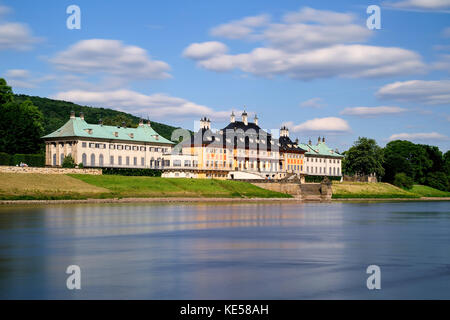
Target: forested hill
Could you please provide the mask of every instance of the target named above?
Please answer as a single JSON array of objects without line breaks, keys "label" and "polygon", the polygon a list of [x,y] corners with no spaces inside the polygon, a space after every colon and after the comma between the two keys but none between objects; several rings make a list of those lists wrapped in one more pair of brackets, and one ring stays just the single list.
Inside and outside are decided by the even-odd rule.
[{"label": "forested hill", "polygon": [[[100,118],[105,125],[121,125],[124,121],[128,127],[137,127],[140,119],[137,117],[127,113],[110,109],[100,108],[87,106],[83,106],[70,102],[20,94],[15,94],[15,100],[18,102],[29,100],[43,113],[43,120],[44,134],[48,134],[56,130],[68,121],[71,111],[75,111],[77,116],[82,112],[84,113],[85,120],[89,123],[97,124]],[[162,136],[170,140],[172,132],[176,129],[176,127],[156,122],[150,119],[154,130],[158,132]]]}]

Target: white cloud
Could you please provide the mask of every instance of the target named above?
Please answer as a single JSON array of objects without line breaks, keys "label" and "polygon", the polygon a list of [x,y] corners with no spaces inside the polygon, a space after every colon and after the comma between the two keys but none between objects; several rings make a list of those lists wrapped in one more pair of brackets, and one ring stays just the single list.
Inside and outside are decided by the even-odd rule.
[{"label": "white cloud", "polygon": [[309,108],[320,108],[326,106],[326,105],[323,101],[323,99],[319,97],[314,97],[316,98],[312,98],[301,103],[300,102],[300,107]]},{"label": "white cloud", "polygon": [[435,62],[431,65],[431,68],[437,70],[441,71],[445,71],[450,72],[450,54],[442,54],[441,56],[440,54],[439,60]]},{"label": "white cloud", "polygon": [[9,85],[15,88],[37,88],[40,83],[54,79],[54,75],[49,75],[38,77],[34,77],[28,70],[22,69],[10,69],[5,72],[4,76]]},{"label": "white cloud", "polygon": [[73,90],[57,93],[51,97],[55,99],[75,102],[81,104],[108,107],[139,115],[147,116],[148,115],[153,118],[162,118],[170,116],[172,118],[197,118],[203,116],[207,116],[213,119],[221,119],[228,118],[230,112],[226,111],[217,112],[210,108],[184,99],[160,93],[148,95],[134,91],[125,89],[119,89],[121,90],[101,91]]},{"label": "white cloud", "polygon": [[297,125],[293,125],[292,123],[289,123],[292,128],[292,132],[327,132],[342,133],[349,132],[351,129],[347,122],[343,119],[335,117],[327,117],[323,118],[317,118],[310,120]]},{"label": "white cloud", "polygon": [[376,94],[377,97],[381,99],[387,99],[405,102],[422,103],[431,105],[450,104],[450,80],[424,81],[426,80],[410,80],[412,81],[396,82],[381,87]]},{"label": "white cloud", "polygon": [[422,140],[434,140],[439,141],[448,140],[450,139],[446,136],[436,132],[432,132],[428,133],[404,133],[394,134],[390,136],[388,140],[392,141],[393,140],[409,140],[413,141]]},{"label": "white cloud", "polygon": [[341,110],[340,114],[345,115],[350,115],[364,117],[378,116],[383,115],[398,114],[407,111],[407,109],[393,106],[379,106],[377,107],[361,107],[345,108],[342,112]]},{"label": "white cloud", "polygon": [[[411,74],[423,72],[425,68],[420,56],[412,51],[395,47],[384,47],[354,44],[365,40],[372,34],[363,24],[354,22],[355,17],[350,14],[304,8],[297,12],[286,14],[281,22],[264,24],[258,34],[251,30],[252,39],[259,39],[264,44],[247,53],[233,54],[228,54],[223,50],[212,50],[213,54],[207,54],[201,59],[197,54],[190,58],[197,61],[198,65],[206,69],[219,72],[238,70],[251,74],[264,77],[272,77],[278,75],[287,76],[291,78],[305,80],[338,76],[345,77],[379,77]],[[235,32],[232,38],[248,39],[249,32]],[[229,23],[234,26],[245,19]],[[205,47],[209,47],[209,42],[204,42]],[[200,47],[203,43],[196,43]]]},{"label": "white cloud", "polygon": [[247,54],[229,55],[220,55],[198,62],[200,66],[213,71],[230,71],[234,69],[238,69],[255,75],[268,77],[278,75],[285,75],[291,78],[305,80],[338,76],[345,77],[380,77],[414,73],[424,68],[419,56],[411,51],[399,48],[389,48],[361,45],[338,45],[334,46],[297,53],[291,53],[272,48],[257,48]]},{"label": "white cloud", "polygon": [[[10,22],[2,21],[0,24],[0,50],[28,50],[32,48],[37,42],[41,41],[41,39],[34,37],[30,29],[26,24],[15,22]],[[4,6],[0,6],[0,19],[4,15],[8,14],[11,11],[9,7]]]},{"label": "white cloud", "polygon": [[191,59],[198,60],[206,59],[210,58],[214,56],[221,55],[226,53],[228,49],[226,45],[220,42],[214,41],[209,41],[211,42],[194,43],[188,46],[183,52],[183,56]]},{"label": "white cloud", "polygon": [[88,40],[82,40],[71,46],[67,50],[60,52],[50,59],[51,63],[61,70],[75,73],[86,74],[90,74],[101,73],[116,77],[124,77],[128,79],[163,79],[171,77],[167,72],[170,68],[168,64],[162,61],[154,60],[149,57],[146,50],[139,47],[126,45],[117,40],[97,39],[90,39]]},{"label": "white cloud", "polygon": [[383,5],[390,7],[402,9],[406,9],[429,10],[441,10],[450,9],[450,0],[405,0],[401,1],[393,2],[391,1],[383,3]]},{"label": "white cloud", "polygon": [[446,27],[448,28],[443,29],[442,34],[442,36],[446,38],[450,38],[450,27]]},{"label": "white cloud", "polygon": [[250,36],[254,32],[256,28],[264,26],[268,24],[271,18],[267,15],[260,15],[258,16],[253,16],[244,18],[240,20],[231,21],[231,22],[220,25],[211,29],[210,34],[214,36],[227,38],[230,39],[241,39]]}]

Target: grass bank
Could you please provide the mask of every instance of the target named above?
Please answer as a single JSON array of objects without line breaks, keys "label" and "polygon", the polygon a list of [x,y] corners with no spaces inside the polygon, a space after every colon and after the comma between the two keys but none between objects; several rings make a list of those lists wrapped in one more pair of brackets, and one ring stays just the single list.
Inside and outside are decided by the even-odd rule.
[{"label": "grass bank", "polygon": [[359,198],[420,198],[421,195],[413,192],[402,189],[390,184],[386,183],[372,183],[350,182],[333,182],[332,188],[333,192],[332,199]]},{"label": "grass bank", "polygon": [[447,192],[432,188],[432,187],[421,185],[414,185],[410,192],[417,194],[423,197],[450,197],[450,192]]},{"label": "grass bank", "polygon": [[0,173],[0,200],[72,200],[94,198],[98,199],[115,198],[175,197],[210,198],[291,198],[291,195],[266,190],[245,182],[202,179],[177,179],[150,177],[139,177],[104,175],[97,176],[91,175],[60,175],[30,174]]}]

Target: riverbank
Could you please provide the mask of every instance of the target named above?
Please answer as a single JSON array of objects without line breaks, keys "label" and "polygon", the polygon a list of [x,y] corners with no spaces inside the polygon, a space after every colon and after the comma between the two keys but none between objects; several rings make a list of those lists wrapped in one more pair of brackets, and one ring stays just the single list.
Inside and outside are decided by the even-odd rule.
[{"label": "riverbank", "polygon": [[85,175],[79,174],[61,175],[26,173],[0,173],[0,200],[10,201],[15,200],[78,200],[101,199],[144,198],[205,198],[228,198],[232,199],[249,198],[293,198],[290,195],[264,189],[245,182],[224,180],[206,179],[196,179],[143,177],[106,175]]},{"label": "riverbank", "polygon": [[[231,203],[241,204],[246,203],[260,203],[264,204],[277,203],[281,204],[286,203],[321,203],[318,201],[307,201],[296,198],[180,198],[173,197],[169,198],[108,198],[100,199],[58,200],[0,200],[0,205],[28,205],[51,204],[97,204],[120,203],[153,203],[158,204],[169,203],[208,203],[212,204]],[[333,199],[327,203],[336,202],[400,202],[404,201],[408,202],[441,201],[450,201],[450,197],[423,197],[419,198],[355,198]]]}]

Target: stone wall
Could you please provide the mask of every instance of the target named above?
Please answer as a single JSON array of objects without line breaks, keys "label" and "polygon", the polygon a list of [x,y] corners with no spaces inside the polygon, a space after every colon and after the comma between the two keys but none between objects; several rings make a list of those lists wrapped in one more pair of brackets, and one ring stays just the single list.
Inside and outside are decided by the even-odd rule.
[{"label": "stone wall", "polygon": [[256,186],[269,190],[289,194],[299,199],[309,201],[330,201],[332,196],[332,192],[331,183],[324,182],[320,183],[291,183],[283,181],[284,182],[270,182],[266,181],[262,182],[252,181],[251,183]]},{"label": "stone wall", "polygon": [[343,177],[343,181],[348,182],[359,182],[378,183],[377,178],[375,174],[370,174],[372,175],[352,175],[354,176],[344,175]]},{"label": "stone wall", "polygon": [[0,166],[0,173],[28,173],[51,174],[85,174],[98,175],[102,175],[102,170],[100,169],[85,168],[81,169],[64,168],[48,167],[30,167],[8,166]]},{"label": "stone wall", "polygon": [[271,183],[257,182],[253,182],[252,184],[261,188],[282,193],[286,193],[291,195],[297,198],[301,198],[302,194],[300,186],[300,184],[296,183]]}]

